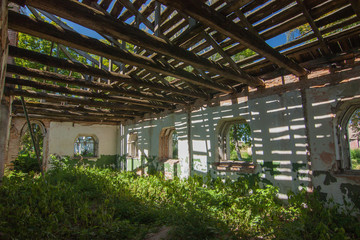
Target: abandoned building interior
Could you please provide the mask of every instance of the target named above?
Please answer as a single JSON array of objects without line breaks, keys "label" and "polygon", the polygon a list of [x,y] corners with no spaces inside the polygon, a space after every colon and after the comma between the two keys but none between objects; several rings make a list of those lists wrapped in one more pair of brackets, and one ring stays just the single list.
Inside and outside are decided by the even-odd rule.
[{"label": "abandoned building interior", "polygon": [[[345,200],[360,207],[360,173],[359,162],[351,162],[351,150],[359,148],[359,134],[349,128],[360,108],[360,0],[180,0],[1,0],[1,43],[0,176],[18,156],[22,138],[32,127],[42,136],[40,157],[44,171],[51,168],[51,158],[65,156],[76,159],[88,158],[93,161],[121,161],[119,168],[130,171],[144,171],[144,166],[152,160],[163,163],[165,178],[185,178],[196,175],[235,179],[239,176],[257,174],[265,181],[280,188],[279,198],[285,198],[287,192],[304,188],[311,193],[314,189],[341,204]],[[231,144],[237,131],[247,131],[247,137],[238,137],[235,148]]]}]

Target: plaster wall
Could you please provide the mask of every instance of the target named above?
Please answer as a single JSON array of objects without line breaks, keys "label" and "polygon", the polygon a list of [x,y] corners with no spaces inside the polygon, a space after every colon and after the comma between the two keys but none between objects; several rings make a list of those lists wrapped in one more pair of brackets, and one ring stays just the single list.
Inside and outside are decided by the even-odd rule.
[{"label": "plaster wall", "polygon": [[356,73],[351,74],[344,72],[338,75],[338,78],[348,80],[340,85],[312,89],[306,90],[307,106],[309,110],[309,132],[311,148],[311,156],[312,164],[311,168],[313,173],[313,186],[320,191],[324,198],[333,198],[337,202],[349,201],[354,203],[360,208],[360,171],[346,172],[338,171],[338,165],[344,160],[339,153],[340,148],[336,134],[336,130],[339,111],[339,105],[344,103],[351,102],[360,97],[360,79]]},{"label": "plaster wall", "polygon": [[[124,135],[126,136],[130,133],[137,133],[138,135],[139,157],[143,156],[146,158],[153,157],[157,157],[159,154],[159,149],[160,131],[164,128],[170,127],[174,127],[177,132],[178,136],[178,156],[180,160],[180,172],[182,173],[181,177],[188,177],[189,169],[189,157],[187,123],[187,113],[182,113],[180,114],[172,114],[165,116],[165,115],[156,119],[142,122],[131,125],[125,126]],[[123,150],[121,153],[122,155],[127,154],[127,137],[123,137]]]},{"label": "plaster wall", "polygon": [[89,136],[95,136],[98,140],[98,151],[99,157],[102,155],[114,155],[118,154],[117,147],[117,139],[118,131],[119,127],[114,125],[86,124],[81,124],[69,122],[50,122],[49,145],[49,155],[74,156],[74,144],[77,137],[82,135]]},{"label": "plaster wall", "polygon": [[[218,126],[224,121],[234,118],[242,118],[248,122],[252,130],[253,144],[252,148],[253,156],[253,161],[256,166],[254,174],[259,174],[263,181],[279,187],[281,198],[285,198],[288,191],[295,191],[305,187],[309,192],[314,188],[318,189],[323,197],[333,198],[338,202],[342,203],[344,198],[356,204],[356,198],[360,192],[360,172],[355,172],[353,176],[337,173],[338,169],[334,169],[336,162],[336,142],[334,124],[338,102],[350,100],[360,95],[360,80],[358,76],[359,66],[349,70],[332,73],[328,71],[320,71],[311,75],[311,80],[294,81],[292,89],[288,87],[288,91],[264,90],[263,92],[229,97],[225,100],[217,100],[201,105],[191,112],[191,124],[187,123],[187,113],[173,113],[135,123],[131,121],[124,126],[124,135],[137,131],[139,140],[139,151],[143,154],[157,157],[159,150],[159,136],[161,129],[165,127],[174,126],[179,134],[179,157],[181,169],[180,177],[188,177],[188,159],[191,159],[191,173],[196,174],[229,177],[235,180],[238,176],[250,173],[240,171],[218,170],[214,164],[219,161],[218,152]],[[121,153],[126,155],[126,146]],[[186,134],[190,128],[191,135]],[[191,154],[189,155],[189,144]]]}]

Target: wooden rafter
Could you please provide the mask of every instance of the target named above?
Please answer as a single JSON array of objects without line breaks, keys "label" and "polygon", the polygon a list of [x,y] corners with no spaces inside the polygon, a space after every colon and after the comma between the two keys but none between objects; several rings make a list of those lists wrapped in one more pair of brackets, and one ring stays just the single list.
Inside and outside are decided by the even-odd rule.
[{"label": "wooden rafter", "polygon": [[184,80],[203,87],[226,93],[230,93],[234,90],[226,86],[218,83],[208,81],[184,70],[180,69],[172,69],[155,61],[154,60],[140,55],[127,52],[119,48],[113,47],[99,41],[99,40],[82,35],[65,29],[62,29],[47,23],[41,22],[23,15],[10,11],[9,12],[9,28],[13,30],[25,33],[56,42],[101,56],[111,59],[157,72]]},{"label": "wooden rafter", "polygon": [[187,0],[178,1],[166,0],[159,0],[162,4],[173,7],[185,13],[201,22],[205,25],[210,27],[230,38],[240,42],[244,45],[267,58],[269,60],[286,69],[297,76],[302,76],[308,73],[307,71],[294,62],[272,48],[263,40],[249,31],[227,19],[225,16],[206,5],[197,1]]},{"label": "wooden rafter", "polygon": [[92,67],[87,65],[53,57],[28,50],[19,48],[13,46],[9,46],[9,56],[25,59],[43,64],[49,66],[58,67],[60,68],[77,72],[114,81],[121,83],[125,83],[139,87],[141,86],[157,90],[160,90],[172,93],[189,97],[207,98],[208,96],[201,92],[191,91],[171,86],[165,86],[161,84],[156,83],[147,81],[143,81],[139,79],[132,77],[128,75],[116,73]]},{"label": "wooden rafter", "polygon": [[329,49],[320,32],[316,24],[311,15],[306,7],[304,2],[302,1],[304,0],[296,0],[297,3],[301,9],[304,15],[312,29],[315,35],[318,39],[323,48],[323,49],[327,55],[331,53],[330,52]]},{"label": "wooden rafter", "polygon": [[17,78],[6,77],[6,84],[12,84],[20,86],[25,86],[40,90],[50,91],[53,92],[67,94],[75,96],[80,96],[92,98],[105,100],[116,103],[123,103],[128,104],[131,106],[142,106],[150,108],[161,109],[169,109],[172,107],[168,105],[159,104],[155,105],[147,102],[144,102],[127,98],[125,100],[123,97],[101,93],[93,92],[86,90],[61,86],[53,84],[46,83],[35,81]]},{"label": "wooden rafter", "polygon": [[353,9],[359,20],[360,20],[360,0],[350,0],[351,5]]},{"label": "wooden rafter", "polygon": [[[50,109],[39,109],[28,107],[27,109],[29,113],[30,114],[34,114],[46,116],[59,117],[76,118],[74,119],[78,118],[82,119],[83,118],[87,119],[91,118],[91,119],[100,121],[103,120],[119,122],[124,120],[131,119],[131,117],[111,116],[105,115],[101,116],[87,113],[80,113],[73,111],[66,110]],[[18,107],[14,107],[13,110],[15,114],[18,113],[23,113],[22,109]]]},{"label": "wooden rafter", "polygon": [[14,65],[8,64],[7,68],[7,72],[10,73],[28,77],[32,77],[55,82],[62,83],[70,84],[76,86],[88,88],[96,90],[100,90],[106,92],[110,92],[116,94],[118,94],[135,98],[170,103],[181,104],[185,104],[185,102],[170,97],[166,98],[160,96],[156,96],[148,93],[141,93],[136,91],[130,90],[126,90],[110,84],[100,83],[96,81],[90,81],[76,78],[56,73],[34,69],[22,67]]},{"label": "wooden rafter", "polygon": [[[37,109],[54,109],[70,111],[74,111],[80,113],[85,113],[99,115],[119,116],[120,117],[135,117],[140,116],[142,115],[136,112],[124,111],[119,111],[111,110],[96,108],[92,108],[84,106],[69,105],[65,105],[50,103],[44,103],[29,101],[27,101],[26,104],[27,107]],[[12,101],[12,106],[22,107],[21,106],[21,101],[16,99]]]},{"label": "wooden rafter", "polygon": [[[105,119],[94,119],[90,117],[85,117],[65,116],[67,115],[61,116],[51,116],[43,114],[29,114],[28,117],[34,120],[37,119],[41,120],[45,119],[57,121],[70,122],[84,122],[89,123],[91,122],[95,124],[105,124],[118,125],[120,121],[112,121]],[[21,113],[12,114],[13,117],[25,117],[25,115],[24,114],[20,112]]]},{"label": "wooden rafter", "polygon": [[[58,0],[24,0],[25,4],[38,8],[75,22],[92,29],[100,33],[120,39],[159,53],[178,59],[198,68],[208,70],[230,79],[235,79],[240,78],[247,84],[255,87],[263,85],[262,81],[254,82],[248,79],[244,79],[231,69],[215,64],[204,58],[199,57],[194,54],[179,47],[170,44],[159,38],[146,33],[136,28],[118,21],[115,21],[107,17],[101,12],[74,0],[62,0],[60,5]],[[11,0],[16,2],[19,0]]]},{"label": "wooden rafter", "polygon": [[71,97],[55,94],[39,92],[34,91],[30,90],[19,90],[13,89],[6,87],[4,91],[6,96],[20,96],[32,98],[41,99],[47,100],[51,102],[66,102],[74,104],[80,104],[84,106],[100,107],[109,109],[124,110],[134,111],[141,112],[157,112],[153,110],[155,109],[143,107],[123,104],[119,104],[107,102],[97,101],[90,99],[79,98],[75,97]]}]

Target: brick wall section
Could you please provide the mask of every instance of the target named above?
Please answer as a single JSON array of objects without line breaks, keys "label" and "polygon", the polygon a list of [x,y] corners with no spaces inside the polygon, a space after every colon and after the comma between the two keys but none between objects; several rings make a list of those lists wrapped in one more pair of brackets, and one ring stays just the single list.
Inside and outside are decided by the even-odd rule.
[{"label": "brick wall section", "polygon": [[[10,130],[10,134],[8,152],[8,156],[7,160],[5,164],[5,167],[10,167],[11,165],[11,161],[15,160],[17,158],[20,146],[20,141],[21,133],[23,128],[27,123],[25,119],[16,117],[17,118],[12,118]],[[43,120],[40,122],[42,122],[46,130],[46,132],[44,140],[44,147],[43,151],[45,155],[44,158],[47,159],[48,147],[46,136],[49,134],[50,122],[49,120]]]}]

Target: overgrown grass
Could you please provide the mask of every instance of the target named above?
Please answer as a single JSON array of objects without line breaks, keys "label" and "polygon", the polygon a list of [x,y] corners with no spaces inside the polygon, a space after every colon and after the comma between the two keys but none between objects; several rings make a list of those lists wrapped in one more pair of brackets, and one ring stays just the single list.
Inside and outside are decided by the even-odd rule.
[{"label": "overgrown grass", "polygon": [[121,173],[106,169],[78,167],[56,167],[43,178],[29,174],[13,173],[4,178],[0,191],[0,239],[144,239],[149,232],[155,232],[162,226],[171,226],[171,239],[360,239],[360,225],[356,218],[339,211],[338,205],[328,208],[313,195],[301,194],[291,194],[288,206],[283,204],[276,198],[277,188],[270,186],[260,189],[258,181],[241,177],[235,182],[193,177],[186,181],[179,180],[165,181],[162,176],[139,177],[132,173]]},{"label": "overgrown grass", "polygon": [[352,167],[352,169],[356,170],[360,170],[360,148],[356,148],[358,149],[354,149],[350,151]]},{"label": "overgrown grass", "polygon": [[[252,160],[252,155],[249,155],[246,151],[242,151],[240,152],[242,161],[251,162]],[[238,160],[238,156],[236,150],[233,150],[230,154],[230,160],[236,160],[234,161]]]}]

